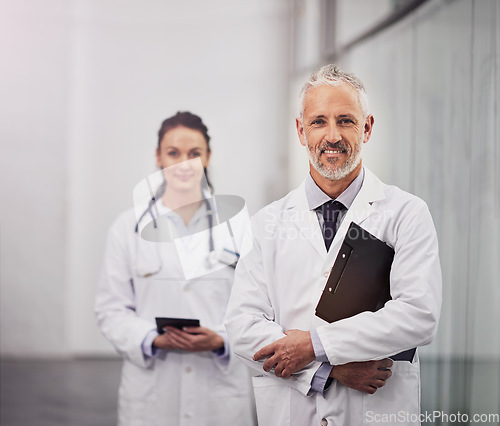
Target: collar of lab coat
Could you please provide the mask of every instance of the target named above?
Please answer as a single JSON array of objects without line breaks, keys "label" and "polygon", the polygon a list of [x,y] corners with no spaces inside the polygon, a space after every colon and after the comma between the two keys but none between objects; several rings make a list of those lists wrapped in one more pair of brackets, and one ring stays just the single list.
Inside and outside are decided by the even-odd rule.
[{"label": "collar of lab coat", "polygon": [[365,176],[363,184],[358,194],[354,200],[335,236],[329,251],[327,253],[320,227],[315,211],[310,211],[305,190],[305,179],[302,183],[296,190],[285,207],[294,217],[292,221],[299,229],[306,239],[314,246],[317,251],[328,263],[333,262],[350,225],[351,221],[361,225],[374,211],[373,202],[378,201],[385,198],[384,185],[369,169],[365,168]]}]

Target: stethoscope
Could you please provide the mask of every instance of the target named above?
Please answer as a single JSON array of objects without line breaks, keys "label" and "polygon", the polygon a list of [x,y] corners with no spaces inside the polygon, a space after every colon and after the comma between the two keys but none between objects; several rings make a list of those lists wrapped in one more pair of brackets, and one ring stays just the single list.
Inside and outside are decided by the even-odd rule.
[{"label": "stethoscope", "polygon": [[[213,268],[216,264],[220,262],[232,268],[235,268],[240,256],[235,246],[234,237],[233,240],[234,251],[226,248],[223,249],[223,254],[227,255],[231,258],[232,262],[227,262],[218,256],[215,250],[213,235],[214,213],[210,199],[203,194],[203,199],[205,203],[207,211],[207,216],[209,231],[208,245],[209,251],[205,260],[205,266],[209,269]],[[157,219],[155,218],[159,217],[159,212],[156,204],[165,190],[165,183],[163,183],[158,190],[156,194],[152,196],[145,211],[140,216],[136,224],[135,233],[138,233],[140,223],[149,212],[153,222],[154,228],[158,229]],[[157,271],[145,274],[144,276],[147,277],[159,273],[162,268],[162,258],[158,252],[159,266]],[[153,212],[153,208],[156,208],[156,213]]]}]

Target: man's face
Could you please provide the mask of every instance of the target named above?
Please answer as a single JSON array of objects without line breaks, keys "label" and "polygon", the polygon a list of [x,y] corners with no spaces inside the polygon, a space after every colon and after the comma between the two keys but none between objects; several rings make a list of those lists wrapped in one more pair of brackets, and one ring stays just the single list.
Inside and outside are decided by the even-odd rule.
[{"label": "man's face", "polygon": [[339,86],[320,86],[309,90],[305,98],[303,120],[297,119],[297,130],[301,144],[307,147],[313,176],[317,173],[322,177],[331,181],[340,180],[358,173],[361,166],[361,151],[362,143],[366,143],[370,138],[373,122],[373,117],[369,116],[364,120],[357,93],[353,87],[346,83],[339,83]]}]

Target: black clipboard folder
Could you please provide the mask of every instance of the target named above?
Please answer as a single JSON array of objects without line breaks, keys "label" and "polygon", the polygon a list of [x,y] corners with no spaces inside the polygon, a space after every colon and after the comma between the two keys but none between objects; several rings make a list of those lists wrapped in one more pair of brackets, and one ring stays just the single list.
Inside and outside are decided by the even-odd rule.
[{"label": "black clipboard folder", "polygon": [[[329,323],[353,316],[364,311],[370,311],[374,312],[383,307],[386,302],[391,299],[390,290],[390,272],[395,251],[384,242],[380,240],[352,221],[333,266],[321,297],[316,308],[316,315]],[[416,350],[413,348],[390,357],[391,359],[399,361],[412,361]]]}]

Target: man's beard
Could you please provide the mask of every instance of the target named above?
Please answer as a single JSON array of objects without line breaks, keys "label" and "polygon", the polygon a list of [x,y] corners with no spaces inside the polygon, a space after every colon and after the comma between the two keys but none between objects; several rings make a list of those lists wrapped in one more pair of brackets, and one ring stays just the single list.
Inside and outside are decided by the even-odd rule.
[{"label": "man's beard", "polygon": [[[333,143],[327,142],[322,144],[316,149],[310,146],[304,133],[304,139],[307,146],[310,162],[318,173],[325,178],[333,181],[342,179],[349,175],[359,164],[361,160],[362,143],[363,141],[364,135],[362,134],[358,144],[353,149],[347,144],[341,141]],[[320,159],[321,154],[327,149],[336,150],[342,150],[346,152],[347,158],[345,162],[338,167],[331,168],[321,162]],[[327,160],[330,164],[334,164],[342,160],[338,157]]]}]

